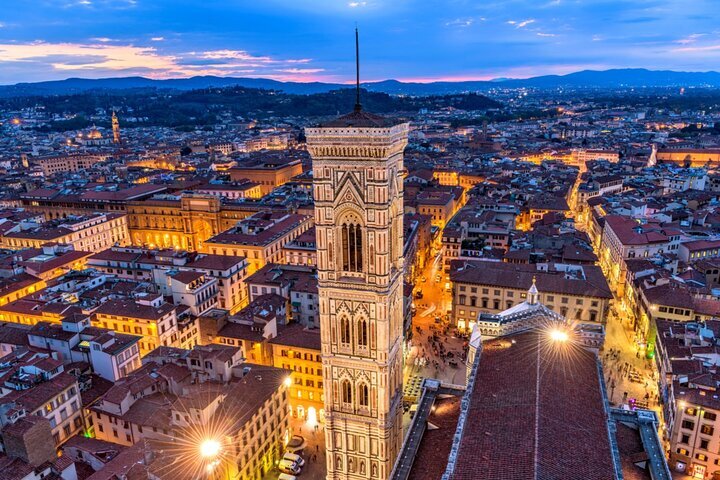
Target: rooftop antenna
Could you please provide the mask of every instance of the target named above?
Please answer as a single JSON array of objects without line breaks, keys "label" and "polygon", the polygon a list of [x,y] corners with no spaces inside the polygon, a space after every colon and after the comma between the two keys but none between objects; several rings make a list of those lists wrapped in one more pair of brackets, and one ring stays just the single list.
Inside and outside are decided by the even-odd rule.
[{"label": "rooftop antenna", "polygon": [[360,102],[360,74],[359,51],[359,38],[357,25],[355,29],[356,57],[356,102],[354,107],[354,111],[357,112],[361,111],[362,108]]}]

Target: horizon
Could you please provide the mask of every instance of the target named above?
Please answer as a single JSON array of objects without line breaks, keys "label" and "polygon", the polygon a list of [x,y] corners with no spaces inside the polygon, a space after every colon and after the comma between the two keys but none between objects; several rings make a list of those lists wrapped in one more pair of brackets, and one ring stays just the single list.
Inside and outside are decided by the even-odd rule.
[{"label": "horizon", "polygon": [[308,0],[300,4],[284,0],[269,0],[255,4],[230,4],[217,0],[187,0],[180,9],[170,0],[39,0],[18,0],[15,9],[0,14],[0,85],[80,78],[90,79],[138,76],[152,79],[189,78],[199,76],[258,78],[295,82],[352,83],[354,75],[353,29],[356,23],[360,30],[361,74],[364,84],[391,79],[403,82],[486,81],[502,78],[522,79],[546,75],[563,75],[580,71],[637,68],[686,72],[714,71],[720,69],[720,31],[711,20],[720,14],[720,4],[707,0],[686,4],[678,0],[644,0],[636,3],[617,0],[553,0],[543,1],[517,0],[479,5],[467,0],[444,2],[413,0],[386,0],[348,1]]},{"label": "horizon", "polygon": [[[495,77],[487,79],[477,78],[442,79],[402,79],[392,78],[361,80],[361,84],[374,84],[393,81],[403,83],[431,84],[436,83],[490,82],[502,83],[503,81],[524,80],[545,76],[557,76],[562,77],[578,73],[589,72],[601,73],[610,71],[633,70],[638,70],[652,72],[669,72],[681,74],[699,74],[720,73],[720,70],[699,70],[695,71],[662,69],[664,70],[657,70],[640,67],[628,67],[615,69],[597,70],[587,69],[561,74],[552,74],[524,77]],[[154,78],[141,75],[129,75],[127,76],[92,77],[79,77],[75,76],[51,80],[43,80],[27,82],[5,83],[0,83],[0,87],[7,87],[24,84],[32,84],[48,82],[61,82],[75,80],[100,81],[111,80],[119,80],[131,78],[139,78],[156,81],[167,81],[186,80],[196,78],[215,78],[269,80],[284,83],[291,83],[310,84],[314,83],[346,85],[350,87],[355,87],[355,79],[335,82],[311,79],[293,79],[281,80],[262,76],[258,77],[250,75],[245,76],[225,75],[201,75],[160,78]]]}]

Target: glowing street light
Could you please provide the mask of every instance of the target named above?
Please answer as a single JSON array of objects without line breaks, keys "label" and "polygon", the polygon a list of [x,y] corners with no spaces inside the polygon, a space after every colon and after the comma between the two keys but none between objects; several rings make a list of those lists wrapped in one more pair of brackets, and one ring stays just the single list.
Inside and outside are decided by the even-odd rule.
[{"label": "glowing street light", "polygon": [[217,457],[220,452],[221,448],[221,444],[216,440],[210,439],[205,439],[200,445],[200,453],[202,457],[207,458],[212,458]]},{"label": "glowing street light", "polygon": [[550,331],[550,337],[553,341],[558,342],[566,342],[569,338],[568,333],[562,330],[556,329],[554,329]]}]

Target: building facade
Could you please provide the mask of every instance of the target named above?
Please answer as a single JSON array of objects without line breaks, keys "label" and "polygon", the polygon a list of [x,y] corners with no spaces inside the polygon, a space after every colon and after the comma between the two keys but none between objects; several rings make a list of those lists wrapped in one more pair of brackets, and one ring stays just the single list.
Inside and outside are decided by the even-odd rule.
[{"label": "building facade", "polygon": [[355,111],[319,127],[306,129],[309,151],[313,159],[315,212],[317,238],[321,336],[325,405],[327,468],[327,479],[384,479],[389,477],[402,442],[402,406],[403,246],[402,237],[403,193],[403,150],[407,143],[408,124],[391,121],[362,111],[357,105]]}]

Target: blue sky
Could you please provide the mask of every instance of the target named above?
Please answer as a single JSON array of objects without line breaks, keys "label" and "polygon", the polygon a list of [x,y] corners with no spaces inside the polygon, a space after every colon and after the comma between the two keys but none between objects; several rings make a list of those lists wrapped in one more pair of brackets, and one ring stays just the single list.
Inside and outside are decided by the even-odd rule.
[{"label": "blue sky", "polygon": [[364,80],[398,79],[419,81],[524,77],[581,70],[632,67],[697,71],[720,70],[720,0],[345,0],[0,0],[0,63],[0,84],[78,77],[92,78],[137,75],[160,78],[212,75],[264,77],[283,80],[344,82],[353,80],[353,29],[357,21],[361,36],[362,76]]}]

